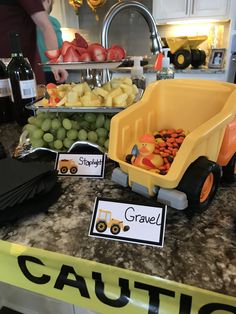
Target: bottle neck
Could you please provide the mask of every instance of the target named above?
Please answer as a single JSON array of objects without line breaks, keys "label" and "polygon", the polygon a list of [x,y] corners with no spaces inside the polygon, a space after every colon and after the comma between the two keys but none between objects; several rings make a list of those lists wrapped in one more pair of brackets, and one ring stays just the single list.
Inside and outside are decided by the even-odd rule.
[{"label": "bottle neck", "polygon": [[12,58],[17,57],[23,57],[23,55],[20,43],[20,37],[18,33],[12,32],[10,34],[11,53],[11,56]]},{"label": "bottle neck", "polygon": [[23,57],[23,53],[19,52],[12,52],[11,54],[11,58],[16,58]]}]

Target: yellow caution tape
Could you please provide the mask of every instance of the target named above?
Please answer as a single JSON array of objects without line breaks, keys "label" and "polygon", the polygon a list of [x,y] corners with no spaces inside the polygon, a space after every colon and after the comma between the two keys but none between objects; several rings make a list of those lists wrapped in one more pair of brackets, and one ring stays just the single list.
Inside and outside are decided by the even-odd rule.
[{"label": "yellow caution tape", "polygon": [[70,256],[7,242],[0,240],[0,281],[73,304],[96,311],[103,314],[127,314],[228,314],[236,314],[236,298],[231,297],[171,281],[107,265]]}]

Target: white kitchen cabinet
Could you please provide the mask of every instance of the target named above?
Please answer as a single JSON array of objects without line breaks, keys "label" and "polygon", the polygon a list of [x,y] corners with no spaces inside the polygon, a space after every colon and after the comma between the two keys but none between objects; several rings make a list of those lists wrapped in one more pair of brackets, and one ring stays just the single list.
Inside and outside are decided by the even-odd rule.
[{"label": "white kitchen cabinet", "polygon": [[226,18],[228,17],[230,0],[216,0],[212,1],[200,0],[192,0],[192,3],[190,15],[194,16],[195,17],[213,17]]},{"label": "white kitchen cabinet", "polygon": [[153,15],[158,24],[164,24],[171,21],[180,20],[194,19],[205,18],[209,19],[212,18],[220,20],[227,19],[229,15],[230,0],[213,0],[209,1],[203,0],[153,0]]},{"label": "white kitchen cabinet", "polygon": [[69,5],[68,1],[60,0],[54,0],[53,11],[52,9],[51,15],[57,18],[59,21],[61,25],[61,27],[66,28],[73,28],[78,29],[79,27],[79,22],[78,17],[75,12],[72,6],[70,5]]}]

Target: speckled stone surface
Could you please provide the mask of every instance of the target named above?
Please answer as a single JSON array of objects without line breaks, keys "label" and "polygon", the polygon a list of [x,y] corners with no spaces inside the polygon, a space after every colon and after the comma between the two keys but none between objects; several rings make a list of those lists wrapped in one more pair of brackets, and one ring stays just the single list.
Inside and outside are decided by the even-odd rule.
[{"label": "speckled stone surface", "polygon": [[[229,295],[236,296],[236,186],[226,187],[220,186],[216,196],[207,211],[192,215],[168,207],[164,247],[160,248],[89,237],[88,234],[95,197],[105,197],[124,201],[147,202],[145,198],[115,184],[110,180],[111,172],[115,165],[111,160],[106,163],[105,179],[60,178],[63,193],[56,203],[45,213],[38,214],[1,227],[0,232],[0,239],[74,256],[148,274]],[[0,140],[11,152],[19,137],[20,128],[13,124],[0,126]]]}]

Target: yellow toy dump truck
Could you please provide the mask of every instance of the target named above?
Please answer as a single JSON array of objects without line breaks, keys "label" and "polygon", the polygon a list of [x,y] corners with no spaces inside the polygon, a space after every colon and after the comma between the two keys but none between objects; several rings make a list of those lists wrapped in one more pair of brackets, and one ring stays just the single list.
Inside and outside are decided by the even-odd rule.
[{"label": "yellow toy dump truck", "polygon": [[[236,144],[236,85],[230,83],[204,80],[175,79],[158,81],[150,84],[147,88],[141,100],[132,106],[112,117],[111,126],[109,148],[108,154],[111,159],[119,163],[119,167],[113,170],[112,180],[125,187],[130,186],[133,191],[149,197],[156,197],[158,201],[169,205],[174,208],[179,209],[191,208],[195,210],[206,208],[212,200],[217,190],[220,180],[235,182]],[[142,135],[152,133],[157,130],[175,128],[181,128],[187,132],[185,137],[168,171],[165,175],[140,168],[126,162],[126,157]]]},{"label": "yellow toy dump truck", "polygon": [[198,49],[198,46],[205,41],[209,37],[205,36],[182,36],[180,37],[172,37],[166,38],[166,41],[170,49],[170,59],[171,63],[173,63],[177,69],[183,69],[187,68],[190,64],[195,68],[205,64],[206,58],[206,54],[204,50],[200,49]]},{"label": "yellow toy dump truck", "polygon": [[120,231],[124,231],[125,232],[129,230],[130,229],[128,225],[124,226],[123,221],[122,221],[115,219],[112,218],[111,211],[99,209],[99,213],[97,218],[96,221],[96,230],[101,233],[106,231],[107,228],[110,228],[110,232],[114,235],[116,235],[120,233]]}]

